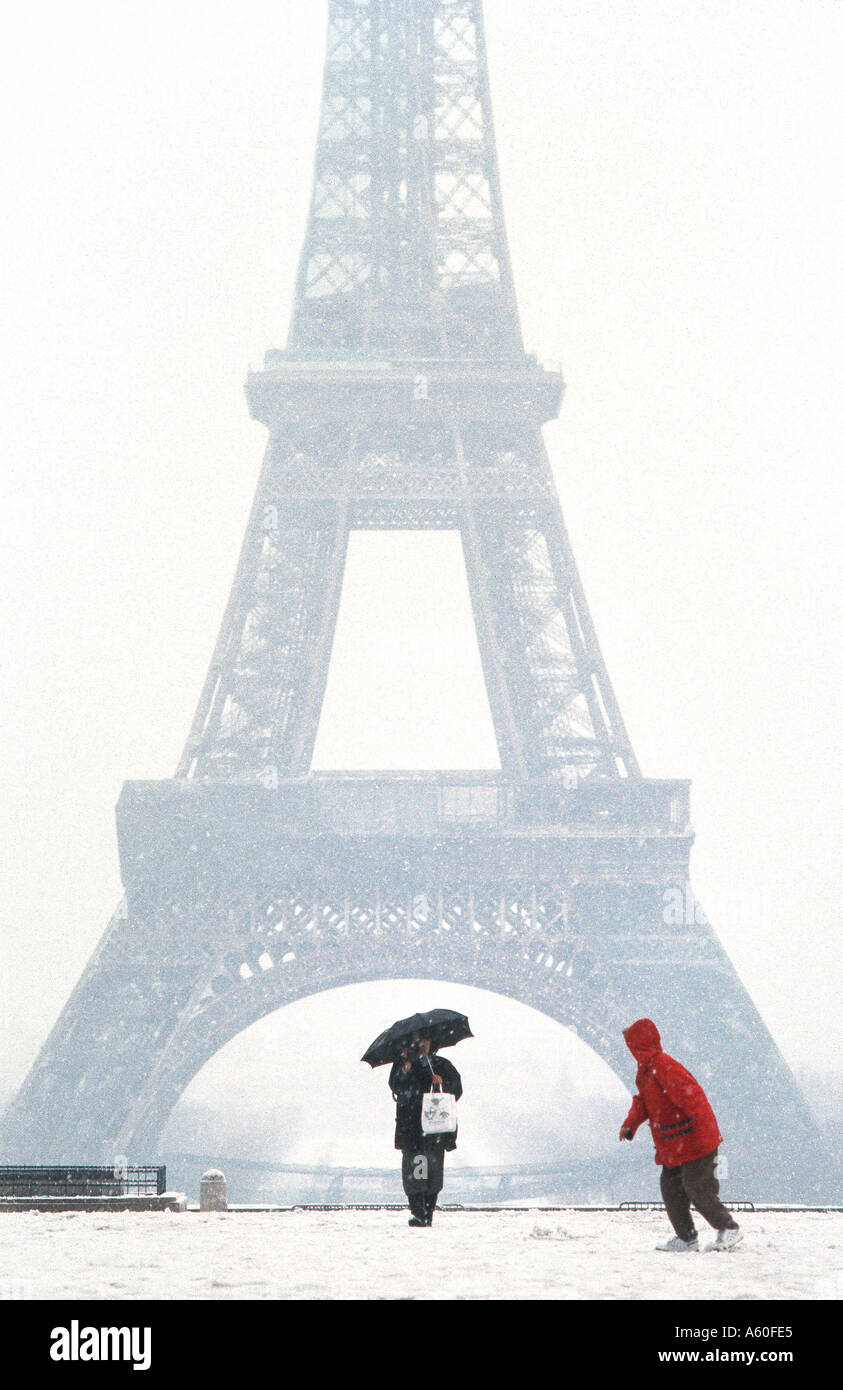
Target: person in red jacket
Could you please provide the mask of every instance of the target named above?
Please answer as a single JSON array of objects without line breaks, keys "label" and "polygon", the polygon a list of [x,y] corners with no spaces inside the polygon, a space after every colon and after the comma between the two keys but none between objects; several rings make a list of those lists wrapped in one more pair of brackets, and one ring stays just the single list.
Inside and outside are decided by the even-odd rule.
[{"label": "person in red jacket", "polygon": [[732,1250],[743,1238],[737,1223],[720,1200],[716,1166],[718,1147],[722,1140],[714,1113],[700,1084],[681,1064],[662,1050],[659,1030],[650,1019],[639,1019],[623,1032],[624,1040],[638,1064],[635,1095],[618,1137],[631,1141],[642,1122],[648,1119],[655,1145],[655,1162],[662,1165],[660,1184],[667,1214],[676,1236],[658,1249],[679,1252],[699,1250],[699,1240],[691,1210],[692,1205],[718,1233],[713,1249]]}]

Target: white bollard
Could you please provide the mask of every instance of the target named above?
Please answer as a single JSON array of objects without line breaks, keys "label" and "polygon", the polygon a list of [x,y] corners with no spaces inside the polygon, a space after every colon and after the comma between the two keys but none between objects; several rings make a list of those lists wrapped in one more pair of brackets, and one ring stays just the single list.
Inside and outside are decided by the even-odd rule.
[{"label": "white bollard", "polygon": [[218,1170],[212,1169],[207,1171],[201,1176],[199,1201],[200,1211],[227,1211],[227,1186],[224,1174]]}]

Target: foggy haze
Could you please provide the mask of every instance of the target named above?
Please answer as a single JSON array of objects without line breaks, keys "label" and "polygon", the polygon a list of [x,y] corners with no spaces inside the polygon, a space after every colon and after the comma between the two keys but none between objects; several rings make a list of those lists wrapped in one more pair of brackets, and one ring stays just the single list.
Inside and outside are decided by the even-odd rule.
[{"label": "foggy haze", "polygon": [[[560,418],[544,431],[564,512],[611,678],[645,776],[692,778],[693,882],[714,928],[789,1065],[818,1076],[842,1071],[840,991],[840,389],[840,6],[759,0],[595,6],[558,0],[485,0],[492,92],[509,238],[527,349],[563,364],[567,385]],[[241,388],[247,367],[284,342],[309,198],[324,49],[325,5],[168,6],[130,2],[116,11],[86,2],[58,15],[37,4],[14,16],[4,61],[3,430],[3,829],[1,1094],[19,1086],[121,898],[113,810],[124,779],[172,777],[216,639],[263,453],[266,431],[249,419]],[[612,1102],[620,1121],[634,1068],[624,1084],[560,1026],[504,999],[431,983],[367,985],[290,1006],[234,1040],[197,1076],[183,1103],[220,1107],[222,1131],[289,1161],[390,1163],[392,1112],[383,1076],[359,1065],[363,1048],[394,1016],[469,999],[475,1038],[454,1051],[477,1122],[460,1146],[463,1161],[496,1162],[550,1153]],[[382,534],[353,542],[315,767],[494,768],[497,760],[456,537]],[[524,1146],[497,1137],[494,1095],[506,1084],[523,1097]],[[554,1116],[525,1128],[538,1103]]]}]

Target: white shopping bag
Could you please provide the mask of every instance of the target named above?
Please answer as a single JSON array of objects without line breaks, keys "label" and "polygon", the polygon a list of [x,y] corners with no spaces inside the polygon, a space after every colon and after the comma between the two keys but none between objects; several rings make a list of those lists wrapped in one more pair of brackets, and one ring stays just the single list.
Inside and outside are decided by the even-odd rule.
[{"label": "white shopping bag", "polygon": [[444,1092],[441,1088],[424,1094],[422,1098],[422,1133],[429,1134],[455,1133],[457,1129],[456,1101],[454,1095]]}]

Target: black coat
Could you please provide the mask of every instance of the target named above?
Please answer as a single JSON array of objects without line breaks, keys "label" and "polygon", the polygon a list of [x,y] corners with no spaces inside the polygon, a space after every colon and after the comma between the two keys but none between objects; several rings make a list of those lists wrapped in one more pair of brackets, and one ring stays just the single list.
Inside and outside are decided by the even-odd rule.
[{"label": "black coat", "polygon": [[462,1083],[456,1068],[443,1056],[431,1053],[428,1059],[417,1058],[413,1060],[410,1071],[404,1072],[404,1060],[400,1059],[393,1064],[389,1077],[389,1086],[396,1104],[395,1148],[400,1149],[420,1149],[432,1140],[438,1146],[449,1151],[456,1148],[456,1132],[433,1136],[423,1134],[421,1124],[422,1094],[433,1089],[432,1077],[434,1073],[442,1077],[442,1089],[459,1099],[462,1093]]}]

